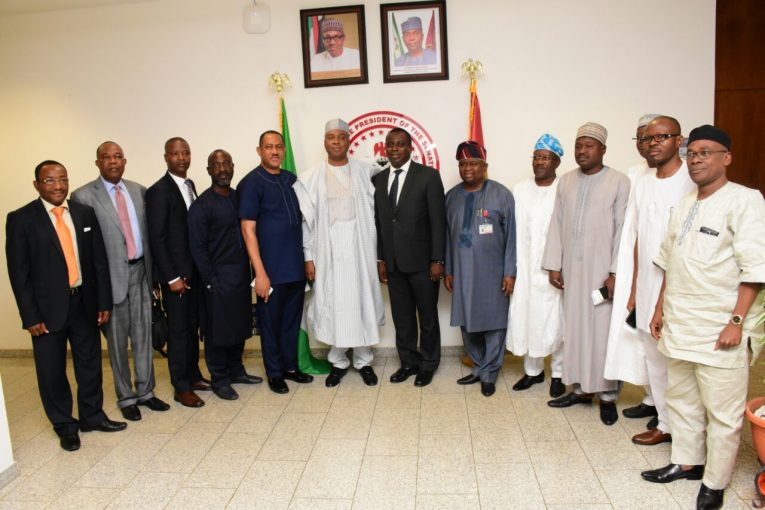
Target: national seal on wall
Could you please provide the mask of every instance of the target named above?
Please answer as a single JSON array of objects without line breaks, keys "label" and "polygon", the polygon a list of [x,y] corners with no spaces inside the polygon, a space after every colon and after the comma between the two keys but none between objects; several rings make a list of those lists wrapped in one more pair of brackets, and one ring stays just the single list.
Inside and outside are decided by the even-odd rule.
[{"label": "national seal on wall", "polygon": [[349,122],[350,130],[350,147],[348,152],[351,157],[384,167],[388,165],[388,160],[385,148],[385,138],[390,130],[395,127],[402,128],[411,135],[413,149],[411,155],[411,159],[416,162],[440,170],[440,162],[436,145],[427,131],[416,121],[410,117],[393,111],[375,111],[360,115]]}]

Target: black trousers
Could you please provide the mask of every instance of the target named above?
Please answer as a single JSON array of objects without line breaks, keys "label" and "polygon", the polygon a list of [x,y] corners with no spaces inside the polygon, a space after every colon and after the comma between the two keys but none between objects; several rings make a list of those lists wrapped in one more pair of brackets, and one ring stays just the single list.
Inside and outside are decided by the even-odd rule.
[{"label": "black trousers", "polygon": [[[45,412],[55,431],[59,436],[78,432],[79,424],[94,425],[101,423],[106,417],[103,411],[101,340],[99,330],[95,322],[90,322],[87,318],[82,296],[78,294],[70,297],[67,321],[62,330],[48,333],[32,338],[33,348],[39,391]],[[67,338],[70,344],[77,387],[77,400],[79,421],[73,417],[73,398],[66,372]]]},{"label": "black trousers", "polygon": [[267,303],[259,297],[257,306],[258,322],[261,333],[261,346],[266,373],[269,378],[282,378],[285,371],[294,371],[298,369],[297,356],[297,349],[298,337],[303,309],[305,281],[289,283],[272,285],[273,291]]},{"label": "black trousers", "polygon": [[207,367],[210,373],[213,389],[218,389],[231,384],[231,378],[244,375],[246,374],[242,359],[245,343],[244,341],[236,344],[223,346],[213,346],[210,341],[206,340],[204,349],[204,353]]},{"label": "black trousers", "polygon": [[167,316],[168,330],[167,352],[168,356],[168,364],[171,382],[176,392],[183,392],[190,391],[193,383],[203,378],[199,368],[199,342],[198,338],[199,316],[199,291],[197,282],[190,282],[191,288],[181,295],[172,292],[166,284],[162,285],[162,298]]},{"label": "black trousers", "polygon": [[[428,271],[408,273],[393,271],[387,273],[392,315],[396,332],[396,345],[402,367],[415,368],[426,371],[436,371],[440,361],[441,341],[437,307],[440,282],[431,281]],[[419,350],[418,347],[418,314],[419,316]]]}]

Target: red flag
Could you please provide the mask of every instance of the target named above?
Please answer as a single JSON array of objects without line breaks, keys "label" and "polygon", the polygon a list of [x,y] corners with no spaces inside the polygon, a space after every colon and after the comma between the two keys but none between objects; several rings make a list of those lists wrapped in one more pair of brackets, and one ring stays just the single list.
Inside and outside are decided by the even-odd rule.
[{"label": "red flag", "polygon": [[433,10],[426,37],[425,46],[428,49],[435,51],[435,25],[434,12]]},{"label": "red flag", "polygon": [[470,91],[470,108],[469,113],[468,140],[473,140],[484,146],[480,107],[479,100],[477,94],[476,84],[475,80],[471,80]]}]

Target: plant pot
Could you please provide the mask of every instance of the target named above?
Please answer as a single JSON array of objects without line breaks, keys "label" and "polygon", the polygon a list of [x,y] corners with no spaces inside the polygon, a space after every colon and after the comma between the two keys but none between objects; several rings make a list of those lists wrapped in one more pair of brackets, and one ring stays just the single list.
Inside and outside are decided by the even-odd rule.
[{"label": "plant pot", "polygon": [[745,414],[748,421],[750,422],[754,446],[756,450],[760,464],[765,464],[765,419],[756,416],[754,413],[757,409],[765,404],[765,397],[758,397],[747,402]]}]

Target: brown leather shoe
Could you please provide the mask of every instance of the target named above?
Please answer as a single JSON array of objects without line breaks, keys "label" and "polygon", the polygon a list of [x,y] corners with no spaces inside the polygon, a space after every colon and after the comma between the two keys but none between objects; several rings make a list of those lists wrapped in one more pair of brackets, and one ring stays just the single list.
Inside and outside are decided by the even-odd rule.
[{"label": "brown leather shoe", "polygon": [[198,381],[192,383],[191,387],[192,391],[212,391],[212,387],[210,381],[203,378]]},{"label": "brown leather shoe", "polygon": [[192,391],[185,392],[175,392],[174,396],[174,400],[187,407],[197,408],[205,405],[205,402],[200,398]]},{"label": "brown leather shoe", "polygon": [[666,442],[671,442],[672,440],[671,434],[663,432],[657,428],[645,432],[632,437],[632,443],[639,445],[655,445]]}]

